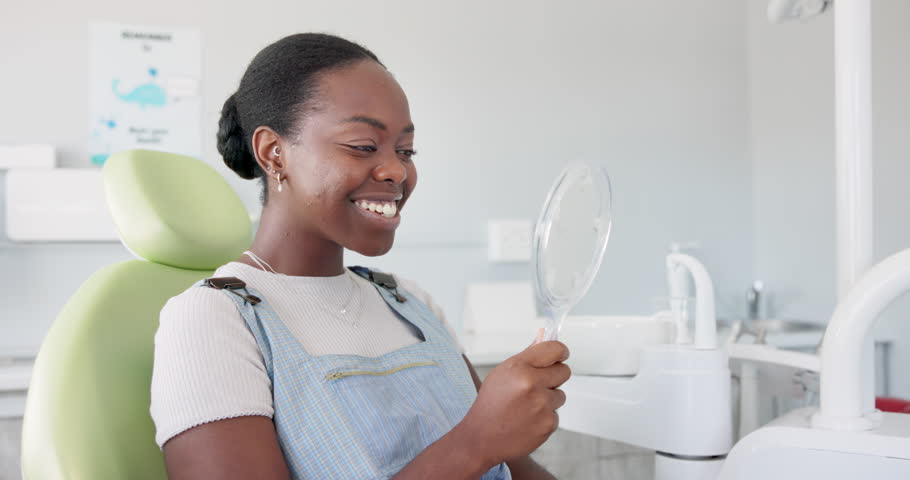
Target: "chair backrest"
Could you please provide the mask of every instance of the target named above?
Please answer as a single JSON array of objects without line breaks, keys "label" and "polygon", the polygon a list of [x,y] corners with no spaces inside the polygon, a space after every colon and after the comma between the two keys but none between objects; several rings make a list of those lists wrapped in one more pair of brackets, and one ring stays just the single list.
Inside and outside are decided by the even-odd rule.
[{"label": "chair backrest", "polygon": [[133,150],[111,155],[104,168],[107,201],[124,245],[141,259],[112,264],[93,274],[71,297],[51,327],[37,357],[27,398],[22,437],[22,472],[25,480],[62,479],[166,479],[163,457],[154,440],[155,430],[149,413],[154,334],[157,328],[159,312],[167,300],[213,272],[214,268],[237,257],[251,242],[252,230],[248,214],[234,191],[213,168],[194,158],[153,151]]}]

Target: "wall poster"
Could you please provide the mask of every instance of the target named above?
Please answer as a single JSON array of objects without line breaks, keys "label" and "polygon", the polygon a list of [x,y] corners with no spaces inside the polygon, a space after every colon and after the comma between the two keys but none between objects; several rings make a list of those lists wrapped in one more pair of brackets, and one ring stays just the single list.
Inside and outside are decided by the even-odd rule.
[{"label": "wall poster", "polygon": [[200,158],[201,154],[201,37],[199,29],[128,25],[93,21],[90,25],[89,86],[89,150],[92,164],[101,166],[110,154],[124,149],[139,148],[172,152]]}]

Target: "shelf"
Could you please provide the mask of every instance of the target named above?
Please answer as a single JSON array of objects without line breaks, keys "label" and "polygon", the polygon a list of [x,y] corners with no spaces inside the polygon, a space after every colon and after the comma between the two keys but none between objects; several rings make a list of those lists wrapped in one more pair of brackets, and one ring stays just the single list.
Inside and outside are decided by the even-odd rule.
[{"label": "shelf", "polygon": [[0,393],[15,392],[19,392],[27,390],[32,372],[33,366],[30,362],[29,364],[0,365]]},{"label": "shelf", "polygon": [[61,249],[59,248],[100,247],[107,246],[123,248],[119,241],[73,241],[51,242],[16,242],[5,239],[0,239],[0,250],[5,249]]}]

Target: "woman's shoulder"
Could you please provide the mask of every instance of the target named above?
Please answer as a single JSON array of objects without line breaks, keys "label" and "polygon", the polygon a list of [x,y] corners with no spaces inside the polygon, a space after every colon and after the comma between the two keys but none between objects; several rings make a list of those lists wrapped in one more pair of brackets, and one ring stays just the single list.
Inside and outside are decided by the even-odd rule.
[{"label": "woman's shoulder", "polygon": [[156,439],[159,446],[181,432],[198,425],[221,419],[252,415],[272,416],[273,411],[271,402],[270,383],[257,343],[232,299],[225,292],[202,286],[194,285],[168,301],[160,313],[160,321],[155,336],[150,412],[157,428]]},{"label": "woman's shoulder", "polygon": [[[215,326],[214,323],[223,323],[232,319],[242,322],[242,317],[239,312],[234,301],[222,291],[197,284],[194,284],[179,294],[169,299],[162,308],[159,318],[160,323],[159,328],[176,328],[181,329],[207,327]],[[226,276],[222,267],[215,271],[212,277]]]},{"label": "woman's shoulder", "polygon": [[229,307],[235,309],[233,301],[229,298],[225,296],[223,292],[202,286],[194,285],[184,291],[168,300],[162,309],[161,314],[163,317],[177,315],[187,312],[202,313],[213,310],[218,311],[224,311]]}]

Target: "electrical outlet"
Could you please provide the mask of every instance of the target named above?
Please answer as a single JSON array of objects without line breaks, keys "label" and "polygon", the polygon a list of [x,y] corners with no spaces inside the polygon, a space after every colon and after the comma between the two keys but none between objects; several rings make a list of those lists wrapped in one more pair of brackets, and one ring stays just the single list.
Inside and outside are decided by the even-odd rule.
[{"label": "electrical outlet", "polygon": [[490,262],[529,262],[531,258],[532,230],[532,223],[528,220],[489,220],[488,225],[488,257]]}]

